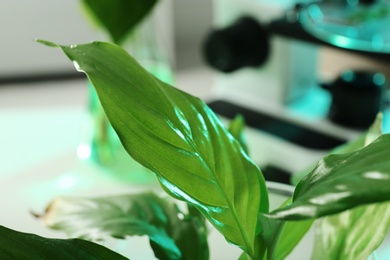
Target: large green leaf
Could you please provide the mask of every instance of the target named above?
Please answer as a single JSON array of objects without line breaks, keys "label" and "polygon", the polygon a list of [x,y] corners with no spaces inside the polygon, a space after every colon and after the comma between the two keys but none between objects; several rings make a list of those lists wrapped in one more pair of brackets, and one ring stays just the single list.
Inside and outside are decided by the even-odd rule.
[{"label": "large green leaf", "polygon": [[[358,207],[338,214],[321,218],[316,221],[315,230],[316,238],[313,259],[366,259],[382,242],[389,228],[390,222],[390,205],[387,203],[381,203]],[[297,238],[304,235],[314,219],[302,221],[282,221],[275,219],[260,218],[260,220],[268,222],[271,230],[273,230],[271,238],[279,238],[273,240],[268,239],[268,245],[271,240],[271,249],[272,255],[271,259],[283,259],[293,248],[298,240]],[[382,114],[378,114],[377,119],[367,132],[355,140],[332,151],[332,153],[346,153],[358,150],[369,144],[381,135]],[[283,233],[279,233],[282,229]]]},{"label": "large green leaf", "polygon": [[[107,239],[108,236],[124,239],[127,236],[139,236],[148,235],[156,256],[160,259],[189,259],[198,260],[207,259],[208,255],[207,234],[205,227],[200,218],[191,215],[183,214],[174,203],[150,193],[124,195],[95,198],[64,197],[54,200],[47,208],[45,214],[41,217],[46,225],[51,228],[65,231],[71,237],[81,238],[94,241]],[[187,240],[190,234],[192,243],[192,247],[186,247],[183,241]]]},{"label": "large green leaf", "polygon": [[[313,259],[367,259],[372,253],[382,242],[390,226],[390,203],[379,203],[365,206],[361,206],[338,214],[325,217],[317,220],[315,225],[316,233]],[[356,140],[348,144],[337,149],[335,152],[342,153],[355,151],[369,144],[382,134],[382,114],[378,114],[377,119],[365,134]]]},{"label": "large green leaf", "polygon": [[83,0],[82,3],[90,16],[101,26],[108,32],[111,37],[113,42],[120,44],[131,30],[151,11],[157,2],[157,0]]},{"label": "large green leaf", "polygon": [[[195,205],[224,236],[230,242],[239,246],[250,255],[254,256],[254,243],[258,212],[268,212],[268,198],[264,179],[259,168],[248,157],[236,139],[229,133],[215,114],[199,99],[185,93],[158,80],[145,70],[124,50],[113,44],[98,42],[89,44],[68,46],[59,46],[73,62],[78,70],[85,72],[96,89],[105,112],[125,148],[133,158],[154,172],[167,192],[173,196]],[[56,44],[42,41],[52,47]]]},{"label": "large green leaf", "polygon": [[272,212],[268,215],[274,218],[294,220],[312,218],[316,218],[341,212],[354,207],[371,203],[382,202],[390,200],[390,137],[389,133],[381,136],[369,145],[355,152],[346,154],[328,155],[318,163],[314,170],[301,181],[295,190],[293,204]]},{"label": "large green leaf", "polygon": [[[380,136],[382,133],[383,113],[378,113],[374,122],[367,131],[362,134],[355,139],[348,142],[333,149],[329,154],[340,154],[353,152],[357,150],[362,148],[370,143]],[[305,169],[299,172],[293,174],[291,178],[291,183],[296,186],[307,174],[309,174],[316,165],[316,162]]]},{"label": "large green leaf", "polygon": [[53,239],[45,238],[32,234],[19,232],[0,226],[0,259],[56,259],[60,260],[77,259],[127,259],[119,254],[108,249],[100,245],[87,241],[79,239]]},{"label": "large green leaf", "polygon": [[316,231],[314,251],[312,259],[321,259],[325,260],[342,259],[348,260],[363,259],[367,259],[382,242],[388,232],[390,224],[390,203],[384,202],[355,208],[335,215],[322,218],[316,221]]}]

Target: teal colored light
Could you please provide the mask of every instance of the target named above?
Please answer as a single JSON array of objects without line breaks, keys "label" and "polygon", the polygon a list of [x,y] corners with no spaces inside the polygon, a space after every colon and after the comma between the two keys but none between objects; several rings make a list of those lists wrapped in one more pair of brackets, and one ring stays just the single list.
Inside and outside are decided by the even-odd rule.
[{"label": "teal colored light", "polygon": [[317,87],[314,87],[307,91],[307,93],[303,97],[293,102],[288,105],[288,110],[292,113],[309,120],[315,120],[326,117],[328,113],[331,100],[331,96],[329,92],[321,88]]},{"label": "teal colored light", "polygon": [[382,130],[383,133],[390,133],[390,113],[389,109],[388,109],[383,112]]},{"label": "teal colored light", "polygon": [[[311,4],[300,13],[300,17],[301,23],[304,29],[313,36],[340,48],[367,51],[373,51],[383,53],[390,53],[390,35],[388,29],[390,25],[390,5],[384,2],[373,6],[364,10],[355,7],[359,1],[355,0],[347,0],[348,8],[342,8],[337,4]],[[332,13],[332,9],[337,11]]]},{"label": "teal colored light", "polygon": [[342,74],[342,78],[347,82],[352,82],[355,78],[355,73],[353,71],[349,70],[347,71]]},{"label": "teal colored light", "polygon": [[371,45],[372,49],[375,50],[382,50],[384,48],[385,42],[383,35],[379,33],[377,33],[372,36]]},{"label": "teal colored light", "polygon": [[352,6],[356,6],[359,2],[359,0],[347,0],[348,5]]},{"label": "teal colored light", "polygon": [[318,19],[322,19],[323,15],[323,14],[319,6],[315,4],[313,4],[308,7],[308,13],[310,14],[311,18],[316,20]]},{"label": "teal colored light", "polygon": [[339,47],[344,48],[350,49],[354,49],[353,45],[354,46],[355,45],[353,41],[350,40],[352,39],[342,36],[338,35],[334,35],[332,36],[334,37],[330,36],[331,39],[330,42]]},{"label": "teal colored light", "polygon": [[373,77],[373,81],[377,86],[381,86],[385,83],[386,79],[384,75],[381,73],[376,73]]},{"label": "teal colored light", "polygon": [[351,26],[350,28],[349,26],[346,30],[346,34],[348,37],[355,38],[357,37],[358,33],[357,29]]}]

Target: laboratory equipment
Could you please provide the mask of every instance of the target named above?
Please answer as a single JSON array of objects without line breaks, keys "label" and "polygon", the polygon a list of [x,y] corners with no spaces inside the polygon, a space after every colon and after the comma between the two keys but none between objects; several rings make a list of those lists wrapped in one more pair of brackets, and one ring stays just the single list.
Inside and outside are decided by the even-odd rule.
[{"label": "laboratory equipment", "polygon": [[[362,69],[349,68],[331,79],[322,77],[323,72],[320,67],[322,57],[320,54],[324,47],[338,50],[353,56],[362,57],[385,64],[389,57],[389,42],[385,28],[389,20],[389,4],[383,1],[294,1],[214,0],[214,28],[205,39],[203,49],[205,60],[215,71],[213,93],[208,101],[211,108],[225,119],[231,119],[237,114],[242,114],[246,119],[249,135],[248,141],[257,162],[266,169],[271,168],[288,175],[301,170],[307,165],[317,160],[334,148],[360,135],[374,120],[377,113],[381,110],[385,115],[384,119],[385,129],[387,124],[386,108],[387,96],[387,84],[386,75],[380,71],[374,70],[368,65]],[[333,67],[332,61],[328,62],[328,67]],[[287,164],[282,158],[290,158]],[[323,88],[330,85],[339,87]]]}]

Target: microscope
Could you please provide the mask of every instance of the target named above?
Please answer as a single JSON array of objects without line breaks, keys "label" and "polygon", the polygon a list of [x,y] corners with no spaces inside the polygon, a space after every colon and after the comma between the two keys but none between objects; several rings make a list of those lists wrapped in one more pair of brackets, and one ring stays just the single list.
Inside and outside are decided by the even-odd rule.
[{"label": "microscope", "polygon": [[[358,137],[373,123],[378,112],[383,112],[385,125],[387,122],[387,82],[385,74],[371,68],[347,69],[331,80],[322,78],[318,68],[321,61],[320,51],[324,48],[330,48],[349,55],[366,58],[385,65],[390,59],[390,35],[385,28],[390,28],[390,4],[385,1],[351,0],[306,1],[238,0],[214,0],[214,28],[204,40],[203,55],[207,64],[214,69],[214,83],[208,104],[222,119],[229,121],[240,113],[245,119],[248,127],[246,133],[251,156],[260,166],[269,180],[290,183],[290,177],[321,158],[334,148]],[[328,61],[328,66],[333,67],[332,61]]]}]

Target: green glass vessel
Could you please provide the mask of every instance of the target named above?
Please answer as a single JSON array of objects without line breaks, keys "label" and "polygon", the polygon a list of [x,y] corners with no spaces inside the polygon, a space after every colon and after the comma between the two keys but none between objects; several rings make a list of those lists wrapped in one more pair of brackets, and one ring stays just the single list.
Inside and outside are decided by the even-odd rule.
[{"label": "green glass vessel", "polygon": [[[152,174],[145,168],[132,159],[127,153],[123,147],[117,135],[107,119],[93,86],[88,81],[88,117],[87,122],[83,131],[83,140],[79,145],[77,149],[77,155],[79,159],[92,163],[98,166],[103,170],[115,175],[115,177],[129,179],[133,182],[138,183],[148,183],[155,180],[154,174]],[[124,44],[125,49],[146,69],[157,78],[169,84],[173,84],[173,75],[172,68],[167,49],[160,31],[160,23],[154,11],[133,31]]]}]

